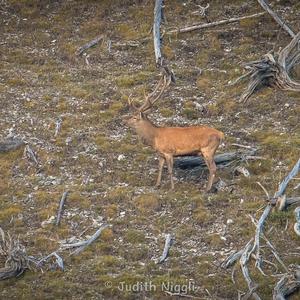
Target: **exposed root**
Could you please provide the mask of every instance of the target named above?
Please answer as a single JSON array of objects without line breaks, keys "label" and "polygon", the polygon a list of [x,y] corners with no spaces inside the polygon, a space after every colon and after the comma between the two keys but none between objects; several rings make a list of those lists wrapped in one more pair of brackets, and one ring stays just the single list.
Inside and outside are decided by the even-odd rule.
[{"label": "exposed root", "polygon": [[25,270],[29,268],[29,261],[24,247],[20,244],[19,240],[15,240],[8,234],[5,235],[4,231],[0,228],[0,262],[4,260],[4,267],[0,267],[0,280],[2,280],[14,277],[20,276]]}]

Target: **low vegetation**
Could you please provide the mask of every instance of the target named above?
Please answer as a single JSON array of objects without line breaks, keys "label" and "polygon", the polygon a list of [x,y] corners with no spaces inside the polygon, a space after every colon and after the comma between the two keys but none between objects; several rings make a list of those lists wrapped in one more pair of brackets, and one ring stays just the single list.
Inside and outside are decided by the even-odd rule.
[{"label": "low vegetation", "polygon": [[[37,155],[39,167],[23,155],[23,149],[0,155],[0,227],[21,240],[29,255],[40,258],[56,250],[62,239],[91,235],[104,223],[112,224],[96,241],[77,256],[69,256],[67,251],[61,253],[65,263],[65,270],[61,271],[52,259],[41,270],[32,268],[18,278],[0,282],[0,299],[142,299],[170,299],[170,293],[185,293],[191,296],[212,299],[237,299],[237,289],[246,291],[247,287],[241,276],[240,271],[236,271],[236,285],[231,282],[231,272],[218,267],[230,253],[244,246],[255,230],[248,215],[258,218],[265,203],[265,195],[255,182],[260,181],[271,194],[299,157],[300,140],[299,129],[299,93],[265,89],[254,95],[246,105],[237,102],[244,85],[228,86],[229,81],[243,74],[241,62],[251,61],[275,48],[284,47],[291,39],[282,32],[276,41],[279,29],[272,19],[266,16],[220,27],[164,38],[163,52],[177,76],[177,81],[158,103],[149,118],[158,125],[178,125],[206,124],[225,132],[227,144],[219,153],[236,150],[230,143],[249,145],[259,148],[258,153],[263,159],[241,163],[252,175],[248,178],[236,175],[230,167],[218,171],[217,176],[233,189],[205,195],[202,191],[208,175],[206,168],[198,172],[175,168],[175,191],[169,191],[169,177],[164,173],[161,189],[154,189],[158,162],[153,151],[143,145],[125,125],[124,120],[131,113],[126,103],[130,93],[138,101],[158,80],[150,34],[153,6],[151,1],[82,1],[27,1],[3,0],[0,9],[0,96],[0,139],[13,135],[22,137]],[[272,232],[269,236],[279,253],[289,254],[299,249],[299,238],[293,232],[293,212],[272,213],[265,227]],[[198,8],[193,1],[166,1],[166,28],[176,28],[205,21],[201,16],[190,14]],[[259,4],[238,0],[222,1],[210,0],[209,19],[214,20],[261,11]],[[294,29],[299,31],[299,4],[292,1],[275,1],[274,5]],[[260,283],[259,293],[263,299],[270,299],[275,280],[263,277],[253,268],[254,280]],[[69,190],[60,226],[42,223],[56,214],[62,193]],[[154,261],[162,254],[166,233],[172,233],[175,238],[167,260],[161,265]],[[103,42],[86,51],[86,55],[76,56],[76,49],[104,32],[105,36]],[[153,284],[156,290],[137,292],[133,286],[138,282]],[[299,182],[295,179],[287,192],[292,196],[299,192],[295,187]],[[284,256],[285,264],[299,263],[298,257]],[[60,132],[54,136],[58,118],[62,120]]]}]

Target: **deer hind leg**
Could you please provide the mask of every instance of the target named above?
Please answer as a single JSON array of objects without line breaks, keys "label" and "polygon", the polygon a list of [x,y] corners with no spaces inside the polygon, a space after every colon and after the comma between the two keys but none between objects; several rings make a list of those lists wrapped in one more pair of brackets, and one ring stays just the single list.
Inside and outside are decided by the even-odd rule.
[{"label": "deer hind leg", "polygon": [[172,191],[174,189],[173,174],[173,156],[171,155],[165,155],[166,160],[169,174],[171,183],[171,187]]},{"label": "deer hind leg", "polygon": [[216,172],[216,165],[214,159],[214,155],[215,151],[211,151],[207,153],[208,152],[202,151],[203,156],[206,164],[209,170],[209,175],[208,182],[206,188],[206,192],[210,191],[211,188],[214,181],[215,176]]},{"label": "deer hind leg", "polygon": [[159,170],[157,179],[156,184],[155,186],[158,187],[160,186],[162,174],[163,168],[165,162],[165,158],[161,156],[159,158]]}]

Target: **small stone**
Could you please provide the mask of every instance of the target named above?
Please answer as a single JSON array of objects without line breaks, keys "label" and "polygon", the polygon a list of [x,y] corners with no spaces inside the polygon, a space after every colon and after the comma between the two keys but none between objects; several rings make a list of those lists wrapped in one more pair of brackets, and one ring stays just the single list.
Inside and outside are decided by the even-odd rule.
[{"label": "small stone", "polygon": [[121,154],[120,154],[117,159],[118,159],[118,161],[124,160],[125,159],[125,155]]},{"label": "small stone", "polygon": [[231,219],[228,219],[226,223],[229,225],[229,224],[233,224],[235,222]]}]

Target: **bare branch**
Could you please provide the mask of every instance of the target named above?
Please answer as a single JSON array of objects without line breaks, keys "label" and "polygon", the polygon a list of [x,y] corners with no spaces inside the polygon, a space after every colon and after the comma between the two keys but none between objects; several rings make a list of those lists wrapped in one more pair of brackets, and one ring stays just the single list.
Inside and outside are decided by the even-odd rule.
[{"label": "bare branch", "polygon": [[202,24],[196,25],[191,26],[180,29],[172,30],[165,33],[169,35],[183,33],[194,31],[196,30],[208,28],[231,23],[246,19],[255,17],[259,17],[265,14],[263,11],[262,13],[258,13],[246,16],[240,17],[232,18],[225,20],[217,21],[209,23]]},{"label": "bare branch", "polygon": [[59,208],[57,215],[56,223],[57,227],[60,223],[61,218],[64,204],[69,192],[67,191],[65,192],[64,192],[61,198]]},{"label": "bare branch", "polygon": [[165,261],[168,255],[169,251],[170,248],[174,240],[171,234],[166,234],[166,237],[164,249],[162,254],[160,258],[158,259],[157,264],[159,264]]},{"label": "bare branch", "polygon": [[83,54],[83,52],[99,43],[104,37],[105,36],[101,35],[99,36],[82,46],[77,49],[76,54],[77,55],[79,56]]}]

